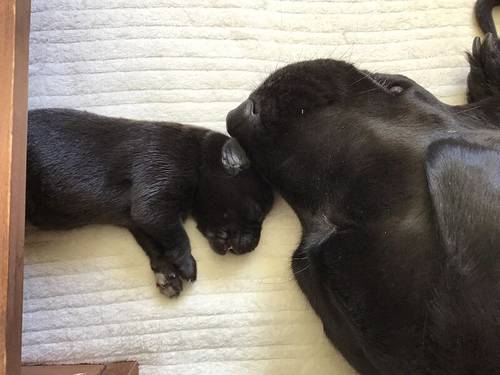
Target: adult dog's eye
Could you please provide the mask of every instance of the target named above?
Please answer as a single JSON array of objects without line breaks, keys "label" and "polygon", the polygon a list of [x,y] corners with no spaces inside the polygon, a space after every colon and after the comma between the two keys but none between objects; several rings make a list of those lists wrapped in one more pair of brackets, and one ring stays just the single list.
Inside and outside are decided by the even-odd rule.
[{"label": "adult dog's eye", "polygon": [[405,89],[401,86],[397,84],[393,84],[388,87],[389,92],[396,95],[401,94],[404,90]]}]

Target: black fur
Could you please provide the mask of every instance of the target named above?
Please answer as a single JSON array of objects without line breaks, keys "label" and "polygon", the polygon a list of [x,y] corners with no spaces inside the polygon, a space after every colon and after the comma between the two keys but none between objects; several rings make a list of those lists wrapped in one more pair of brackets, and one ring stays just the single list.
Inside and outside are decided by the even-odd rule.
[{"label": "black fur", "polygon": [[483,33],[492,33],[496,38],[497,33],[492,14],[493,7],[500,5],[500,0],[477,0],[475,7],[475,14],[477,22]]},{"label": "black fur", "polygon": [[468,80],[469,105],[449,106],[439,101],[423,88],[404,76],[376,74],[359,70],[346,62],[324,59],[291,64],[277,71],[264,81],[245,102],[227,115],[228,132],[239,141],[256,167],[281,193],[299,216],[303,229],[302,241],[292,258],[292,267],[299,285],[322,320],[326,334],[354,368],[363,374],[430,374],[476,375],[500,374],[500,42],[489,33],[485,41],[475,40],[470,60],[471,70]]},{"label": "black fur", "polygon": [[196,280],[196,264],[191,254],[188,238],[182,224],[187,214],[192,213],[200,230],[208,239],[212,247],[221,255],[227,252],[242,253],[253,250],[259,242],[262,221],[272,206],[272,190],[251,168],[231,177],[222,166],[222,148],[229,138],[225,135],[200,128],[170,123],[148,122],[105,117],[85,112],[65,109],[43,109],[28,112],[27,218],[33,225],[46,229],[68,229],[90,224],[112,224],[127,227],[148,255],[162,293],[172,296],[180,294],[183,280]]}]

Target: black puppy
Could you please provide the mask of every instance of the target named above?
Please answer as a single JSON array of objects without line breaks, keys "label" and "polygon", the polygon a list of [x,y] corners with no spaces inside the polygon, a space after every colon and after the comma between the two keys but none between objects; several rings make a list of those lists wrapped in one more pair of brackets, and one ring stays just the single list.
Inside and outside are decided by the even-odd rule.
[{"label": "black puppy", "polygon": [[[471,70],[468,79],[469,105],[449,106],[439,101],[423,88],[404,76],[375,74],[360,70],[343,61],[317,60],[289,65],[271,75],[237,108],[227,115],[228,132],[239,141],[258,170],[277,188],[299,216],[303,229],[302,242],[292,258],[292,267],[299,285],[322,320],[326,334],[354,368],[363,374],[438,374],[471,375],[500,374],[500,41],[489,33],[483,42],[476,37],[470,59]],[[491,6],[478,6],[478,12],[491,12]]]},{"label": "black puppy", "polygon": [[246,163],[237,159],[237,143],[229,141],[227,136],[205,129],[171,123],[135,121],[100,116],[86,112],[64,109],[31,110],[28,117],[27,220],[36,226],[46,229],[68,229],[90,224],[111,224],[127,227],[149,257],[160,291],[169,296],[177,296],[182,289],[182,279],[194,281],[196,277],[196,264],[191,254],[189,241],[181,223],[188,213],[192,213],[201,232],[205,235],[216,252],[223,254],[229,251],[239,254],[253,250],[259,242],[262,221],[272,206],[272,190],[252,168],[240,172],[232,166]]}]

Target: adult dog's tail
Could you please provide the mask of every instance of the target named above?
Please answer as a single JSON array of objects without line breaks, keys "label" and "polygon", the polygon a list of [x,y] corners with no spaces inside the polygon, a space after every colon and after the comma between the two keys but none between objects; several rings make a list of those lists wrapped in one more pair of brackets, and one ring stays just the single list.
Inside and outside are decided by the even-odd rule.
[{"label": "adult dog's tail", "polygon": [[497,33],[494,21],[492,15],[492,11],[495,6],[500,5],[500,0],[477,0],[475,7],[475,15],[480,28],[485,33],[492,33],[497,38]]}]

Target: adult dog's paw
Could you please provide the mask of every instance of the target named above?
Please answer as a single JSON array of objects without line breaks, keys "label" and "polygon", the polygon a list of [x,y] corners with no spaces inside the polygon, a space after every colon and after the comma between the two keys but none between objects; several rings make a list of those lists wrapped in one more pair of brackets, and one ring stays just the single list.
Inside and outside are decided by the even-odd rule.
[{"label": "adult dog's paw", "polygon": [[467,80],[468,89],[467,94],[467,98],[469,103],[475,102],[490,96],[500,94],[500,40],[488,32],[483,41],[478,37],[474,38],[472,50],[468,55],[470,70]]}]

